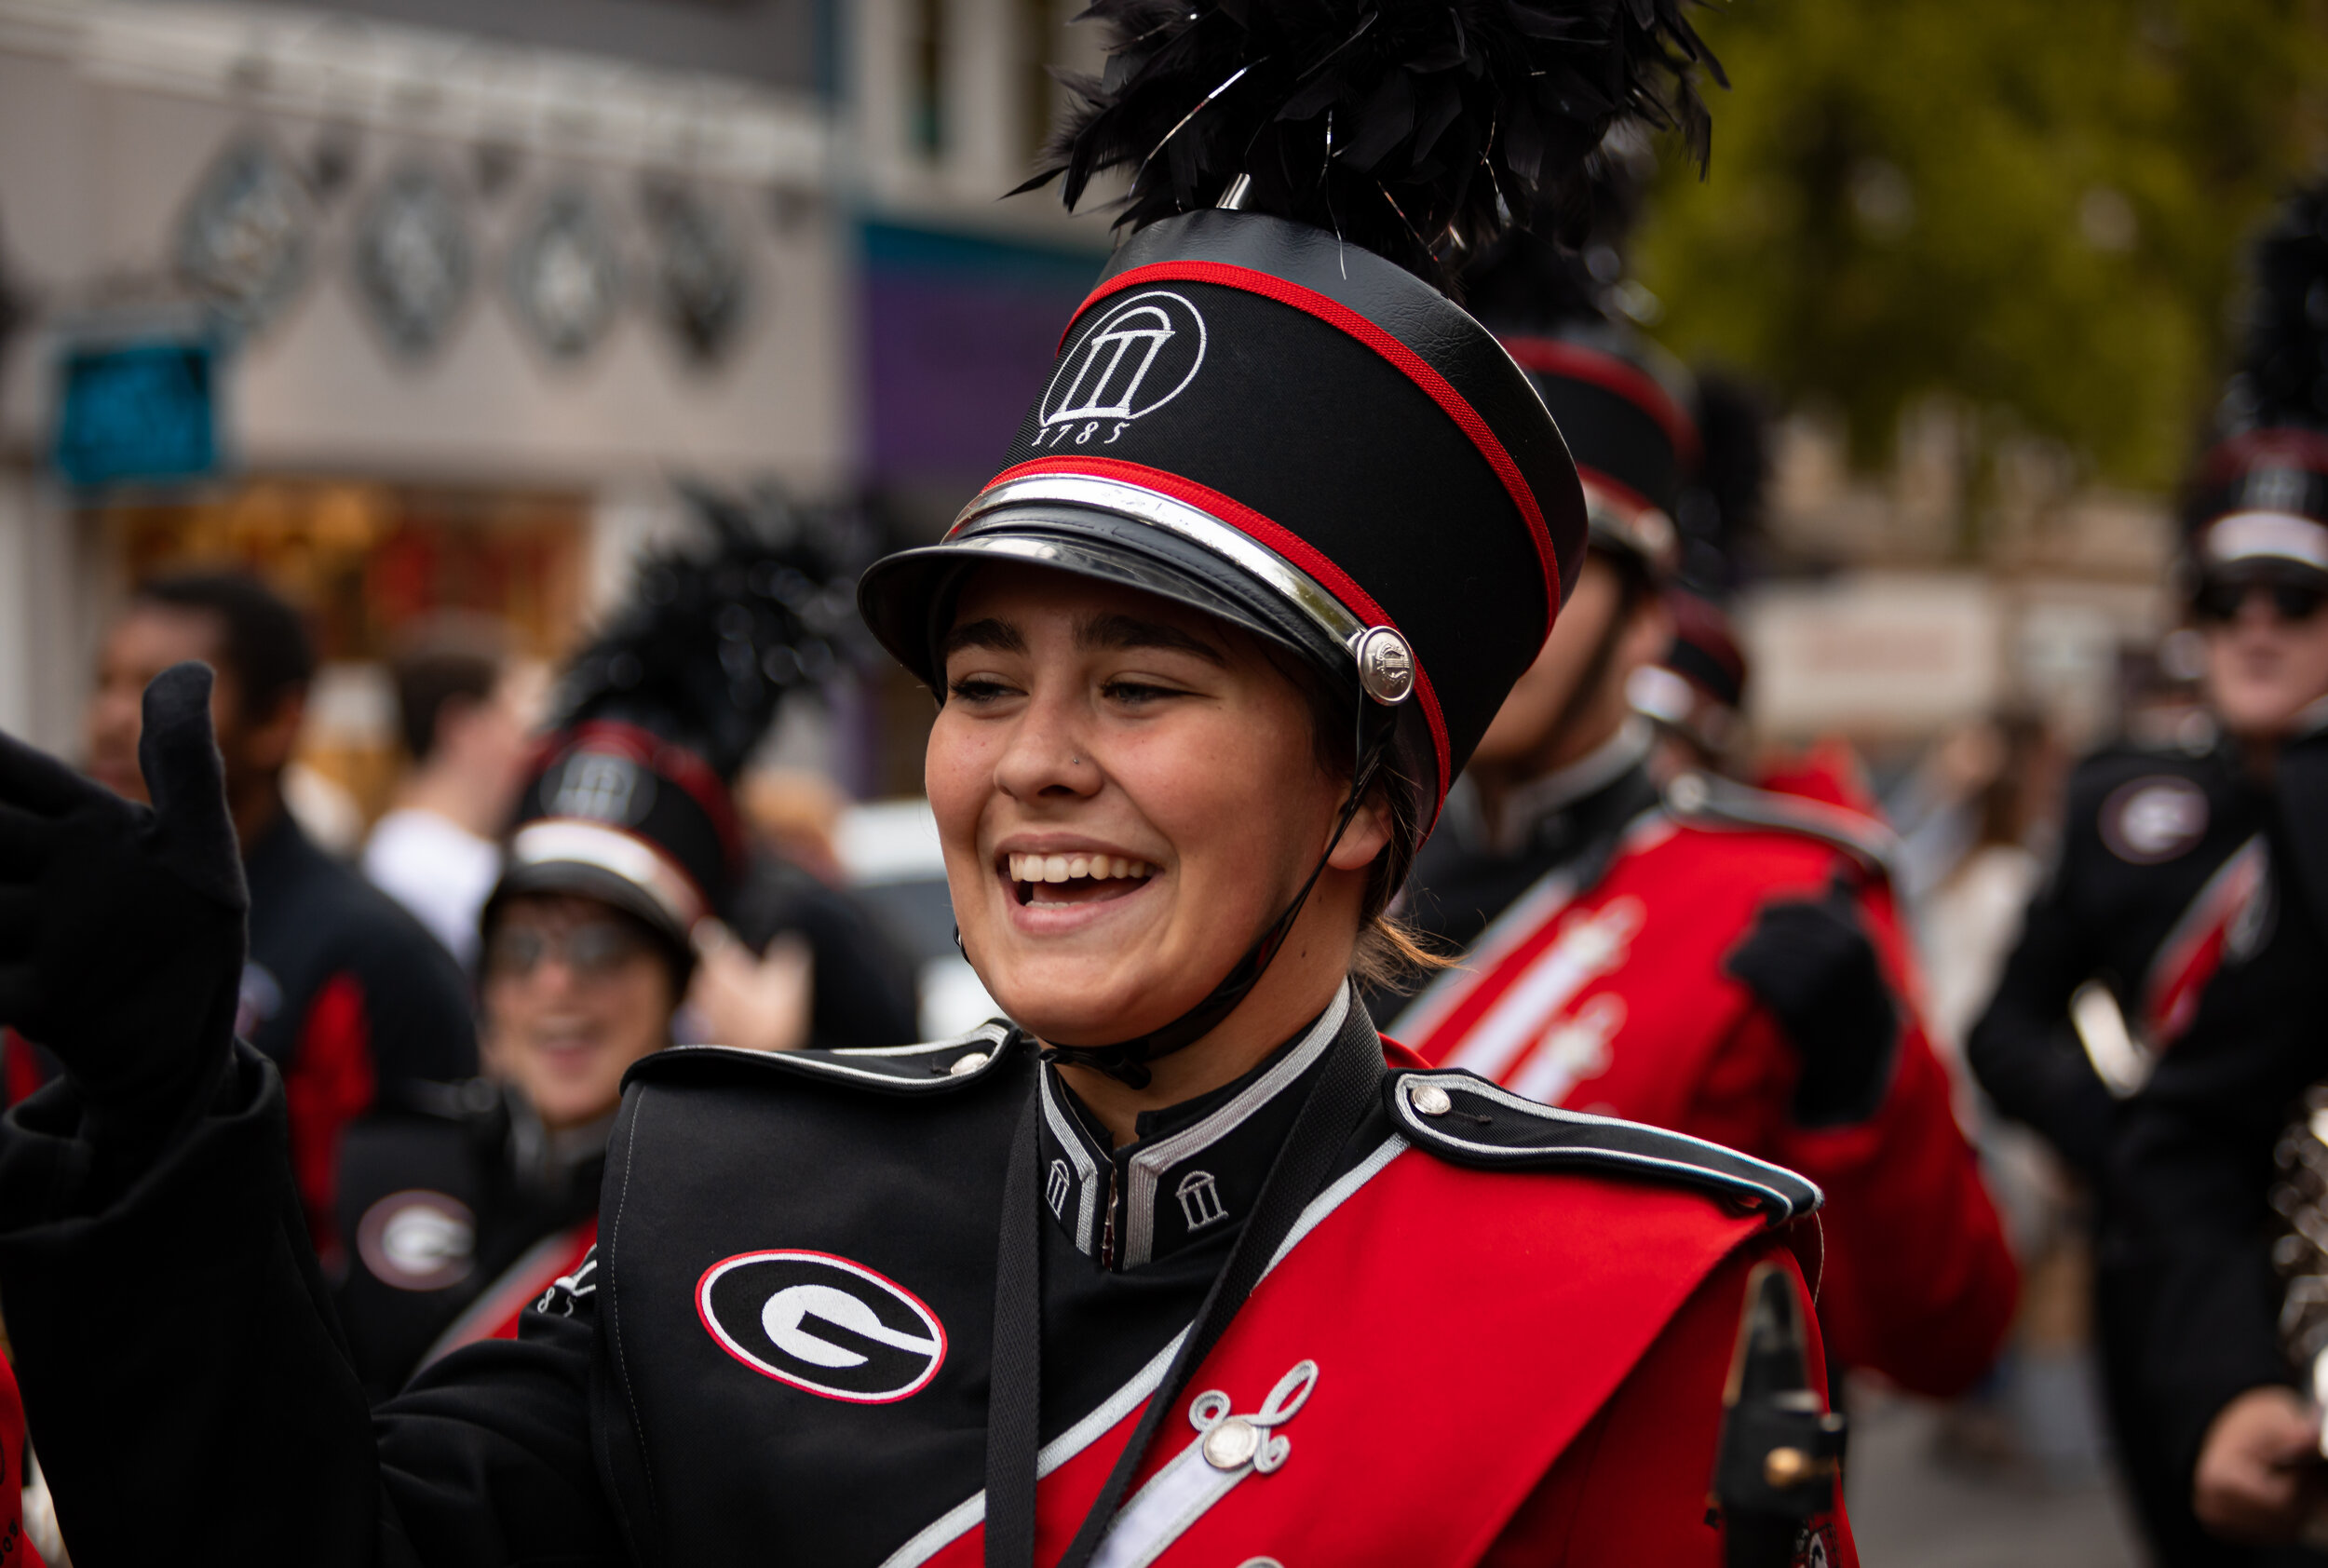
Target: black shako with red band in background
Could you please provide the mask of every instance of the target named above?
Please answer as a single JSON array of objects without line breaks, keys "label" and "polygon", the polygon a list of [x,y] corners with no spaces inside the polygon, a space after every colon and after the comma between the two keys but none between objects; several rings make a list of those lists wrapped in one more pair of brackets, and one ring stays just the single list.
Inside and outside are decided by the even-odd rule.
[{"label": "black shako with red band in background", "polygon": [[2194,583],[2206,577],[2258,573],[2328,580],[2328,433],[2308,428],[2267,427],[2245,431],[2217,444],[2205,456],[2186,495],[2185,512],[2186,567]]},{"label": "black shako with red band in background", "polygon": [[1592,540],[1603,547],[1634,554],[1661,580],[1679,564],[1679,536],[1673,521],[1685,484],[1701,462],[1699,436],[1690,416],[1658,377],[1632,358],[1613,333],[1605,344],[1577,336],[1504,332],[1500,341],[1527,375],[1570,445],[1586,495]]},{"label": "black shako with red band in background", "polygon": [[1527,379],[1489,332],[1426,282],[1322,229],[1264,215],[1209,209],[1152,223],[1124,243],[1067,330],[1051,373],[1016,434],[1008,461],[937,546],[887,558],[864,575],[859,603],[874,633],[912,671],[939,685],[937,649],[963,576],[979,562],[1017,560],[1130,584],[1224,616],[1290,646],[1399,713],[1401,756],[1429,821],[1509,687],[1538,653],[1583,558],[1585,500],[1564,442]]},{"label": "black shako with red band in background", "polygon": [[494,901],[522,892],[558,891],[595,898],[640,917],[684,954],[697,922],[725,912],[745,868],[745,842],[725,783],[697,753],[636,723],[592,719],[547,738],[520,804],[504,876],[494,892]]}]

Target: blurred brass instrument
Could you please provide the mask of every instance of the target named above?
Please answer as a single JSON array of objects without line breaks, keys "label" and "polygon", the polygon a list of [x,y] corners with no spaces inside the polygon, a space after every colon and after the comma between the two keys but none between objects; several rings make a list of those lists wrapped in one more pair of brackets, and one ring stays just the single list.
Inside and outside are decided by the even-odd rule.
[{"label": "blurred brass instrument", "polygon": [[[2277,1172],[2268,1201],[2286,1227],[2273,1241],[2272,1261],[2284,1284],[2278,1328],[2281,1343],[2294,1367],[2306,1370],[2314,1405],[2328,1407],[2328,1082],[2307,1089],[2300,1115],[2283,1130],[2273,1154]],[[2328,1429],[2322,1430],[2321,1453],[2328,1457]]]}]

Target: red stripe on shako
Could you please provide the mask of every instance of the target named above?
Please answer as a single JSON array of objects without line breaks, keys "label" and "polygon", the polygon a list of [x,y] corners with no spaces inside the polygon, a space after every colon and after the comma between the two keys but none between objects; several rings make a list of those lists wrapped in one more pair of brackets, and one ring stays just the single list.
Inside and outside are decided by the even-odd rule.
[{"label": "red stripe on shako", "polygon": [[1272,274],[1233,264],[1197,260],[1174,260],[1132,268],[1101,283],[1078,308],[1068,334],[1096,303],[1148,282],[1172,280],[1208,283],[1264,297],[1303,312],[1335,328],[1367,346],[1413,383],[1454,422],[1486,462],[1526,524],[1542,572],[1547,615],[1546,631],[1562,601],[1562,568],[1543,510],[1527,480],[1496,432],[1469,401],[1419,354],[1375,323],[1330,297]]}]

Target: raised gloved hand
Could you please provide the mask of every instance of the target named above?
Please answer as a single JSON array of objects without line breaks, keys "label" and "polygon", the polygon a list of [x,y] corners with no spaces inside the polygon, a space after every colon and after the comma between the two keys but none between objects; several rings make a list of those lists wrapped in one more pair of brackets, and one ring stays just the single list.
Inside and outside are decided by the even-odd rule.
[{"label": "raised gloved hand", "polygon": [[1834,1128],[1861,1122],[1880,1106],[1890,1081],[1901,1033],[1901,1011],[1862,922],[1850,885],[1840,878],[1822,899],[1775,899],[1759,910],[1754,925],[1726,958],[1725,970],[1753,990],[1802,1057],[1802,1071],[1790,1109],[1796,1125],[1811,1129]]},{"label": "raised gloved hand", "polygon": [[223,1055],[232,1032],[245,953],[247,893],[210,715],[212,671],[186,662],[163,672],[144,692],[140,762],[154,805],[131,804],[13,737],[0,734],[0,1021],[54,1050],[92,1107],[175,1112]]}]

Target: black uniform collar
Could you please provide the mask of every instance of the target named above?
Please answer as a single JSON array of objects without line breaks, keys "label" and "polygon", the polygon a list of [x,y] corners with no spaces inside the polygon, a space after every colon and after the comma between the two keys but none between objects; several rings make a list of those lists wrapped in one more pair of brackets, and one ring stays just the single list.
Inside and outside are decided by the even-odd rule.
[{"label": "black uniform collar", "polygon": [[1501,819],[1492,835],[1473,802],[1456,829],[1473,850],[1509,856],[1550,846],[1547,839],[1563,837],[1565,822],[1597,816],[1596,809],[1643,774],[1655,737],[1646,721],[1629,719],[1611,738],[1577,761],[1509,791],[1502,804]]},{"label": "black uniform collar", "polygon": [[1354,1011],[1347,985],[1322,1015],[1243,1077],[1182,1103],[1139,1115],[1134,1142],[1115,1150],[1052,1064],[1040,1069],[1044,1202],[1054,1222],[1078,1250],[1118,1271],[1133,1269],[1237,1231],[1257,1195],[1303,1102],[1305,1087]]}]

